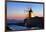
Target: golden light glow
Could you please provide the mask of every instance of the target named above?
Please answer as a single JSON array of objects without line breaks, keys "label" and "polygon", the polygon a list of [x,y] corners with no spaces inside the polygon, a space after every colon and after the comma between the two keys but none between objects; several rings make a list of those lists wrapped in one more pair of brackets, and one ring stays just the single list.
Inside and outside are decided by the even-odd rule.
[{"label": "golden light glow", "polygon": [[32,17],[35,17],[35,13],[32,13]]}]

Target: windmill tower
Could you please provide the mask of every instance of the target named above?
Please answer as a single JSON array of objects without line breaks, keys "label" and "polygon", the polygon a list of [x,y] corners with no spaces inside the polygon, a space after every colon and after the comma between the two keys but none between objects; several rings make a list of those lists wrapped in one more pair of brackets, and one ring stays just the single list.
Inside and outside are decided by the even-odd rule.
[{"label": "windmill tower", "polygon": [[27,11],[25,12],[28,12],[28,18],[31,18],[32,16],[32,10],[33,9],[29,8],[25,10]]},{"label": "windmill tower", "polygon": [[29,18],[33,17],[32,16],[31,13],[32,13],[32,9],[30,7],[29,14]]}]

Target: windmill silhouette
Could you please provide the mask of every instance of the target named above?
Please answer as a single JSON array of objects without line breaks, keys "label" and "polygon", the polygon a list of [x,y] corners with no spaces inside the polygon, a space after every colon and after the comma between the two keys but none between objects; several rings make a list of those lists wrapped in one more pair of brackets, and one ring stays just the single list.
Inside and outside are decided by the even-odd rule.
[{"label": "windmill silhouette", "polygon": [[32,14],[31,16],[32,10],[30,7],[29,14],[29,18],[31,18]]},{"label": "windmill silhouette", "polygon": [[33,9],[29,8],[25,10],[27,11],[25,12],[28,12],[28,18],[31,18],[32,17],[31,13],[32,15],[32,10]]}]

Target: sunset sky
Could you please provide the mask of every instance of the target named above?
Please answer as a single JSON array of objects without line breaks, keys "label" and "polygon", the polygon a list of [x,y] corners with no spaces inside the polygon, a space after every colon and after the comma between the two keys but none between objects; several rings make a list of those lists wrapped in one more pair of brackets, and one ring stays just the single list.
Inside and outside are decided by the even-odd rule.
[{"label": "sunset sky", "polygon": [[32,8],[33,13],[32,11],[32,17],[39,16],[39,17],[43,17],[43,4],[39,4],[29,3],[22,3],[12,2],[8,2],[7,5],[7,18],[10,19],[23,19],[27,17],[29,15],[25,14],[29,12],[25,12],[26,9],[24,8]]}]

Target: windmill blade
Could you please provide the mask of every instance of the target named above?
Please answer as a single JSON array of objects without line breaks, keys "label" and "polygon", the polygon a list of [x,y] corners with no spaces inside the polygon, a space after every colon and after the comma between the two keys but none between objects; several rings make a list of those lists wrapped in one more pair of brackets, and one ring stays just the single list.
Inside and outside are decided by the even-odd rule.
[{"label": "windmill blade", "polygon": [[25,10],[25,12],[30,12],[27,10]]},{"label": "windmill blade", "polygon": [[25,8],[24,12],[29,12],[30,9],[29,8]]}]

